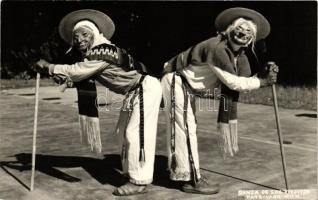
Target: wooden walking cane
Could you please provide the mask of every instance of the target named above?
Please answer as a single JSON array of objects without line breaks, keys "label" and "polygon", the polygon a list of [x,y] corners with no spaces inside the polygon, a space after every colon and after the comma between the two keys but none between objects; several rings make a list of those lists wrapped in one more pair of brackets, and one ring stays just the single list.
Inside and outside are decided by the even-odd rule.
[{"label": "wooden walking cane", "polygon": [[[283,138],[281,132],[280,120],[279,116],[278,107],[277,97],[275,84],[273,84],[272,87],[273,100],[274,106],[275,114],[277,129],[278,136],[280,149],[281,156],[283,168],[284,177],[286,189],[287,190],[289,189],[288,184],[286,169],[286,165],[285,156],[283,145]],[[267,50],[265,41],[264,41],[260,43],[260,47],[265,59],[267,56]],[[274,62],[267,62],[267,66],[268,64],[269,66],[275,64]],[[270,68],[269,70],[271,70]]]},{"label": "wooden walking cane", "polygon": [[36,143],[37,127],[38,111],[39,93],[40,77],[40,73],[37,73],[36,79],[35,96],[35,104],[34,121],[33,136],[33,140],[32,157],[32,165],[31,178],[31,182],[30,191],[33,191],[34,187],[34,181],[35,169],[35,165],[36,147]]},{"label": "wooden walking cane", "polygon": [[277,97],[275,84],[272,85],[273,101],[274,105],[275,113],[277,128],[278,136],[279,140],[280,150],[282,161],[284,176],[286,188],[287,191],[288,189],[288,183],[286,170],[286,166],[285,155],[283,145],[283,138],[281,132],[280,120],[279,115],[278,108]]}]

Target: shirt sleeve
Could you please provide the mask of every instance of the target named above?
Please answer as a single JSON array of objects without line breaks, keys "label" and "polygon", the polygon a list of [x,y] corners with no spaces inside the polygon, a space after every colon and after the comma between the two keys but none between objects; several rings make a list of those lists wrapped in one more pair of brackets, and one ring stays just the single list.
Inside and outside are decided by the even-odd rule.
[{"label": "shirt sleeve", "polygon": [[256,76],[250,77],[244,77],[235,75],[221,69],[217,67],[210,65],[210,67],[212,70],[220,80],[225,85],[232,90],[234,90],[240,92],[248,92],[248,91],[260,88],[260,78],[259,80]]},{"label": "shirt sleeve", "polygon": [[49,67],[49,71],[53,74],[59,74],[67,76],[74,82],[78,82],[82,80],[86,79],[104,70],[109,64],[105,61],[101,61],[93,60],[94,61],[89,61],[79,62],[70,65],[66,64],[62,64],[50,65]]}]

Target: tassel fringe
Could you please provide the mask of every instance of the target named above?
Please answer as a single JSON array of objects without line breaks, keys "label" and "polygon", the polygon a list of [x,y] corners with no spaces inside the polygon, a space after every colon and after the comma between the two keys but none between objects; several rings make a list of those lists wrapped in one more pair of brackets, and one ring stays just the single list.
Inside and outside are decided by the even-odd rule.
[{"label": "tassel fringe", "polygon": [[231,135],[231,139],[232,147],[235,155],[239,150],[238,145],[238,140],[237,125],[237,120],[230,120],[229,122],[229,126]]},{"label": "tassel fringe", "polygon": [[171,169],[174,170],[178,167],[177,166],[176,156],[173,152],[171,159]]},{"label": "tassel fringe", "polygon": [[145,162],[145,154],[144,149],[140,149],[139,159],[140,165],[142,168],[144,166]]},{"label": "tassel fringe", "polygon": [[91,151],[93,151],[99,154],[101,153],[102,146],[101,142],[100,129],[99,119],[96,117],[90,117],[82,115],[79,116],[80,128],[80,133],[81,143],[86,145],[90,145],[91,149]]},{"label": "tassel fringe", "polygon": [[231,120],[230,119],[229,124],[225,123],[218,123],[219,142],[219,146],[224,158],[228,155],[232,157],[237,153],[239,149],[238,146],[237,124],[237,120]]}]

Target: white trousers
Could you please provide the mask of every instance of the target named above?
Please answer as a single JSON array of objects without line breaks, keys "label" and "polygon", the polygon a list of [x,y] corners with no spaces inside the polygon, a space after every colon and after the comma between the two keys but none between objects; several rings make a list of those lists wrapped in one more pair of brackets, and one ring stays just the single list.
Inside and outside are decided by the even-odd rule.
[{"label": "white trousers", "polygon": [[[172,164],[171,138],[171,113],[171,92],[172,80],[174,73],[169,73],[162,77],[161,83],[165,105],[165,109],[167,129],[167,136],[168,158],[168,166],[170,173],[170,179],[177,181],[188,181],[193,179],[192,174],[194,170],[198,179],[200,178],[199,163],[199,159],[197,139],[196,130],[197,126],[194,113],[190,103],[190,99],[188,97],[187,116],[187,121],[188,131],[186,131],[186,125],[184,121],[184,92],[182,88],[182,81],[180,76],[175,75],[175,118],[174,122],[175,128],[175,150],[174,154],[176,163]],[[191,163],[189,159],[189,146],[190,146],[193,159],[194,169],[193,171],[191,168]],[[187,138],[187,134],[189,134],[190,145],[188,145]]]},{"label": "white trousers", "polygon": [[122,165],[124,174],[129,176],[130,182],[141,185],[151,183],[153,179],[154,164],[155,154],[156,140],[157,126],[160,104],[162,97],[162,89],[159,80],[151,76],[146,76],[142,82],[143,90],[144,114],[144,143],[145,161],[144,163],[140,162],[140,134],[139,130],[140,120],[140,110],[139,91],[133,91],[128,94],[127,95],[122,108],[116,130],[118,134],[120,147],[122,152]]}]

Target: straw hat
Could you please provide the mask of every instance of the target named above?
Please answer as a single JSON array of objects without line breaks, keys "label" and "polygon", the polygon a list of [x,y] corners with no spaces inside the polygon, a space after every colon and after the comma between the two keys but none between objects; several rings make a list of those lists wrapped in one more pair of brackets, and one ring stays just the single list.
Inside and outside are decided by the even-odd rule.
[{"label": "straw hat", "polygon": [[59,33],[62,39],[69,44],[72,44],[72,35],[74,26],[80,21],[85,20],[92,21],[90,22],[94,23],[101,33],[109,40],[113,35],[115,31],[115,26],[111,18],[104,13],[96,10],[90,9],[85,9],[81,10],[78,10],[70,13],[65,16],[61,21],[59,25]]},{"label": "straw hat", "polygon": [[236,19],[241,18],[247,19],[253,21],[257,26],[257,33],[256,40],[265,39],[268,35],[270,32],[270,25],[266,18],[261,14],[253,10],[245,8],[240,7],[236,7],[234,8],[226,9],[218,15],[215,21],[215,28],[220,32],[225,31],[230,24]]}]

